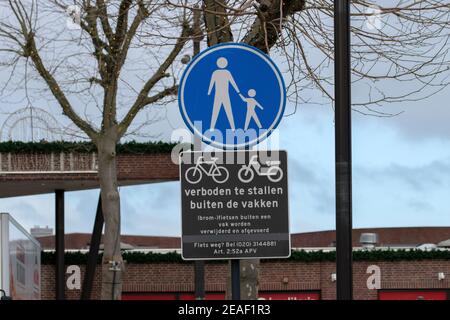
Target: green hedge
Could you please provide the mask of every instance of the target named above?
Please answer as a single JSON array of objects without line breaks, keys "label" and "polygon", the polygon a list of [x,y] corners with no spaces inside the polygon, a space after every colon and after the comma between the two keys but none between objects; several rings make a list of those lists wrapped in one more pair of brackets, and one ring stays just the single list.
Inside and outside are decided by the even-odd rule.
[{"label": "green hedge", "polygon": [[[353,252],[353,261],[406,261],[429,260],[450,260],[450,251],[444,251],[434,250],[430,251],[416,250],[400,250],[358,250]],[[326,252],[322,251],[311,251],[307,252],[302,250],[303,251],[293,251],[289,260],[301,262],[318,262],[323,261],[334,262],[336,259],[336,251],[330,251]]]},{"label": "green hedge", "polygon": [[[96,146],[90,142],[69,142],[65,141],[51,142],[31,142],[9,141],[9,142],[0,142],[0,153],[36,153],[41,154],[66,152],[67,153],[71,152],[86,153],[96,152],[97,150]],[[132,141],[117,145],[117,154],[142,154],[165,153],[170,153],[175,144],[163,142],[152,142],[140,143],[135,141]]]},{"label": "green hedge", "polygon": [[[354,261],[401,261],[434,260],[450,260],[450,251],[440,251],[436,250],[432,251],[412,250],[372,250],[368,251],[353,251],[353,257]],[[137,264],[166,263],[190,263],[192,262],[183,261],[180,254],[173,252],[165,254],[149,252],[148,253],[140,252],[123,252],[123,258],[129,263]],[[293,251],[290,258],[286,259],[276,259],[275,261],[283,261],[304,262],[308,263],[313,262],[334,262],[336,258],[335,251],[323,252],[325,251],[301,251]],[[88,254],[79,252],[67,252],[65,255],[66,264],[86,264]],[[54,252],[42,252],[42,264],[54,264],[56,260]],[[223,263],[227,261],[219,260],[217,261],[212,261],[209,263]],[[273,259],[263,259],[262,262],[273,261]],[[101,262],[101,254],[98,261]]]},{"label": "green hedge", "polygon": [[[152,263],[188,263],[182,260],[181,255],[175,252],[171,252],[166,254],[157,253],[131,252],[123,252],[123,259],[129,263],[141,264]],[[82,265],[87,263],[88,254],[79,252],[65,252],[65,263],[72,265]],[[56,256],[55,252],[42,252],[41,257],[41,264],[56,264]],[[99,254],[97,262],[100,263],[102,258],[102,254]]]}]

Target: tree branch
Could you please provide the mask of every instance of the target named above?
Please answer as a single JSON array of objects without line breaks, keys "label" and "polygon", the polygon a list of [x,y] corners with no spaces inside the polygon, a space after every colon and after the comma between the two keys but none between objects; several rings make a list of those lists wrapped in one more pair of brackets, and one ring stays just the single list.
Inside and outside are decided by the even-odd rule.
[{"label": "tree branch", "polygon": [[[104,82],[108,81],[107,65],[111,62],[109,56],[103,53],[103,49],[110,52],[109,46],[103,41],[101,39],[98,33],[97,26],[97,19],[98,17],[96,9],[92,7],[88,4],[86,8],[87,13],[85,21],[87,22],[81,21],[81,28],[87,32],[90,36],[94,47],[94,55],[97,61],[99,68],[99,72]],[[102,83],[103,87],[106,83]]]},{"label": "tree branch", "polygon": [[88,122],[79,117],[77,113],[73,109],[70,103],[60,88],[60,87],[56,80],[46,68],[43,63],[36,46],[33,32],[28,32],[24,35],[26,38],[26,48],[25,52],[32,60],[36,69],[40,75],[44,80],[51,91],[53,95],[60,105],[63,110],[63,114],[67,116],[95,142],[98,134]]},{"label": "tree branch", "polygon": [[304,9],[305,5],[305,0],[261,0],[258,9],[257,7],[258,12],[257,17],[244,37],[241,42],[251,45],[267,53],[274,46],[280,35],[282,30],[281,29],[284,19],[291,15]]},{"label": "tree branch", "polygon": [[[92,42],[94,49],[94,57],[96,58],[98,65],[98,70],[101,76],[103,81],[98,83],[104,87],[105,86],[107,81],[108,81],[107,64],[111,62],[110,57],[102,51],[104,50],[109,53],[111,53],[110,46],[106,42],[102,40],[98,32],[97,21],[98,17],[103,22],[105,16],[100,16],[106,14],[106,7],[104,7],[103,1],[97,1],[99,7],[97,8],[92,6],[88,0],[83,3],[83,8],[87,14],[83,20],[80,20],[80,26],[89,36]],[[54,1],[55,5],[65,11],[67,10],[68,6],[57,1]],[[103,9],[102,7],[101,3],[103,3]],[[106,17],[106,23],[107,21],[107,15]]]},{"label": "tree branch", "polygon": [[122,0],[120,5],[118,18],[115,35],[115,38],[112,44],[113,48],[113,54],[116,58],[119,53],[127,32],[128,28],[128,22],[129,10],[132,4],[133,0]]},{"label": "tree branch", "polygon": [[107,8],[105,4],[104,0],[97,0],[97,7],[99,12],[98,16],[100,20],[102,27],[104,33],[110,44],[112,44],[113,40],[113,32],[108,20],[108,15]]},{"label": "tree branch", "polygon": [[183,25],[181,34],[172,50],[165,60],[160,66],[153,76],[145,83],[132,107],[124,118],[119,125],[119,136],[123,135],[139,111],[144,107],[149,104],[149,99],[148,95],[153,87],[163,78],[169,76],[165,73],[183,48],[185,44],[188,40],[189,35],[193,33],[186,21]]},{"label": "tree branch", "polygon": [[206,29],[208,47],[219,43],[228,42],[233,42],[233,37],[229,21],[227,15],[226,9],[226,5],[224,0],[203,0],[203,12]]},{"label": "tree branch", "polygon": [[157,102],[162,99],[168,96],[175,95],[179,94],[178,93],[178,85],[172,85],[174,86],[165,89],[158,93],[143,100],[143,107],[150,105]]},{"label": "tree branch", "polygon": [[123,41],[121,53],[120,57],[118,59],[118,66],[119,70],[123,65],[127,56],[130,45],[132,41],[136,34],[137,30],[141,24],[145,19],[149,17],[149,13],[144,4],[142,0],[138,0],[138,11]]}]

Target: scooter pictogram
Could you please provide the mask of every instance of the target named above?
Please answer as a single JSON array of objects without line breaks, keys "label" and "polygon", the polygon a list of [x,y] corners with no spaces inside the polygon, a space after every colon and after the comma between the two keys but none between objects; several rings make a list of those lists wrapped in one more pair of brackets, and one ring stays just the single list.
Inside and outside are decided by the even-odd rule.
[{"label": "scooter pictogram", "polygon": [[283,172],[280,166],[281,161],[267,161],[264,166],[260,164],[257,154],[251,157],[248,165],[243,165],[238,173],[238,177],[240,181],[244,183],[248,183],[252,181],[255,175],[255,173],[259,176],[265,176],[272,182],[279,182],[283,177]]}]

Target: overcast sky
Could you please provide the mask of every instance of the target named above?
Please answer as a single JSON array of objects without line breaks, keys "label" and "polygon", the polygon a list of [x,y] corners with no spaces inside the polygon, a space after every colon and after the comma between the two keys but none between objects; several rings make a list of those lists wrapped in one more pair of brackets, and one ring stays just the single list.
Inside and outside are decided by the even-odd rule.
[{"label": "overcast sky", "polygon": [[[450,90],[446,91],[424,101],[387,107],[405,110],[403,114],[393,118],[378,118],[353,114],[353,207],[354,227],[435,226],[450,226],[450,198],[448,194],[450,183],[450,133],[448,105]],[[334,135],[333,112],[329,107],[302,105],[296,114],[285,118],[280,125],[281,148],[288,151],[290,176],[289,180],[291,232],[301,232],[331,229],[335,228],[334,165]],[[124,187],[120,189],[122,210],[122,228],[124,234],[161,235],[180,235],[180,202],[173,197],[181,192],[178,181],[134,187]],[[27,228],[36,225],[54,225],[54,195],[43,195],[14,198],[0,199],[1,211],[8,212]],[[66,232],[90,232],[92,228],[99,190],[68,192],[66,198]],[[169,116],[172,125],[183,126],[175,107]]]},{"label": "overcast sky", "polygon": [[[449,113],[450,89],[447,88],[438,94],[421,101],[382,106],[382,110],[392,112],[405,111],[397,117],[382,118],[353,114],[353,215],[354,227],[450,226],[450,136]],[[291,232],[302,232],[335,229],[334,140],[333,109],[328,105],[321,106],[302,104],[294,115],[284,118],[279,127],[280,148],[288,151]],[[178,182],[172,182],[120,188],[122,212],[122,233],[126,234],[179,236],[181,231],[180,218],[180,186]],[[0,199],[0,211],[9,213],[28,229],[35,225],[54,226],[54,195],[45,195]],[[99,190],[66,193],[66,232],[92,232]],[[173,129],[184,126],[175,103],[168,107],[167,118],[155,126],[162,139],[168,141]],[[10,104],[0,102],[1,112],[10,111]],[[356,88],[353,93],[355,97],[361,94]],[[294,106],[288,103],[287,110],[293,110]],[[0,114],[0,121],[6,118]]]}]

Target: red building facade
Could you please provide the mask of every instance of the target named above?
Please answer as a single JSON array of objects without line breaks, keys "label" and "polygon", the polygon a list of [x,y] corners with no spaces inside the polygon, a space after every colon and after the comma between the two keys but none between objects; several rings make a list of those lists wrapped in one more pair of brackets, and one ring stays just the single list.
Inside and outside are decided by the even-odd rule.
[{"label": "red building facade", "polygon": [[[450,298],[450,260],[431,259],[412,261],[354,261],[354,298],[361,300],[394,299],[427,299],[437,300]],[[321,299],[328,300],[336,298],[336,284],[331,277],[335,270],[335,262],[302,262],[277,260],[261,262],[259,285],[260,298],[273,299],[300,300],[312,300]],[[154,263],[138,264],[128,263],[126,267],[126,272],[123,284],[123,299],[158,299],[162,300],[183,299],[194,299],[194,263]],[[229,271],[227,263],[205,263],[205,290],[207,299],[223,299],[225,295],[227,276]],[[54,299],[55,290],[54,265],[42,265],[42,299]],[[378,266],[380,271],[380,288],[369,289],[367,283],[373,272],[368,272],[369,266]],[[100,298],[100,269],[96,270],[92,299]],[[79,299],[80,290],[70,290],[66,288],[66,299]],[[439,272],[448,276],[439,281]],[[84,273],[85,265],[80,265],[82,279]]]}]

